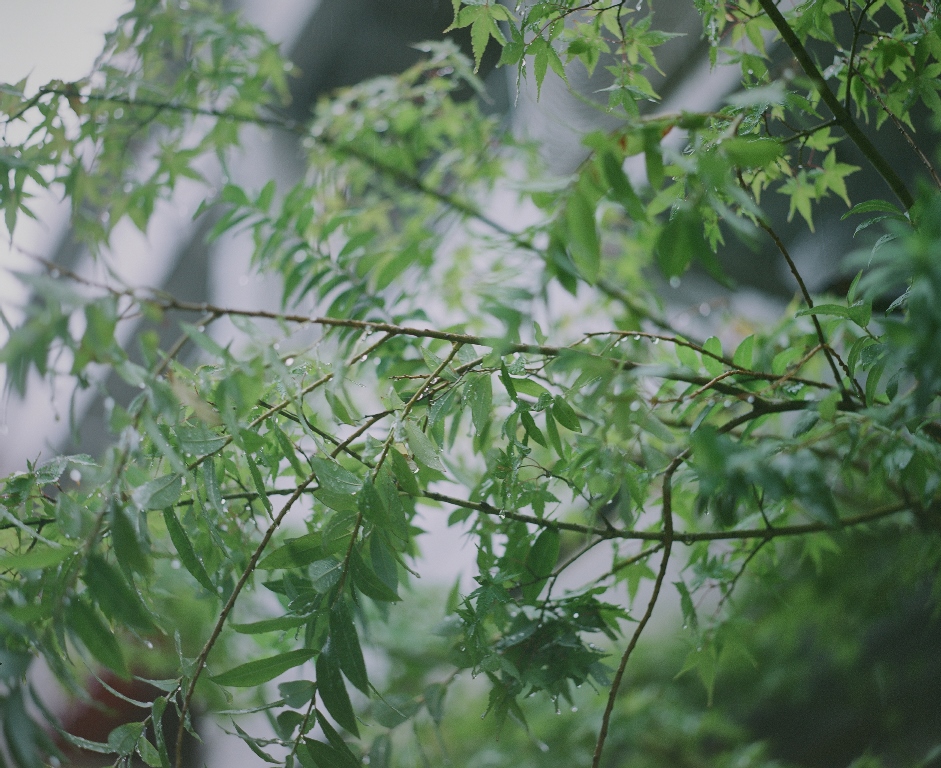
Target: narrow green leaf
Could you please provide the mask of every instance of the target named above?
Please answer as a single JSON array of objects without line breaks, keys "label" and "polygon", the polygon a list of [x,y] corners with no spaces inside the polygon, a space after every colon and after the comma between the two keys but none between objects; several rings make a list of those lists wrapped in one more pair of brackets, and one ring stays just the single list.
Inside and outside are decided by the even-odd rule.
[{"label": "narrow green leaf", "polygon": [[318,693],[327,710],[337,723],[355,736],[359,736],[355,715],[341,673],[338,663],[325,651],[319,655],[316,661],[316,669]]},{"label": "narrow green leaf", "polygon": [[330,640],[324,652],[330,654],[336,658],[340,668],[353,685],[365,694],[369,695],[369,684],[364,660],[358,634],[346,601],[339,599],[330,612]]},{"label": "narrow green leaf", "polygon": [[87,559],[83,578],[92,596],[103,612],[115,621],[146,633],[154,631],[155,627],[150,614],[144,606],[139,596],[119,571],[110,565],[100,555],[92,554]]},{"label": "narrow green leaf", "polygon": [[133,525],[124,511],[115,505],[110,516],[110,524],[112,540],[117,561],[122,567],[131,569],[141,574],[150,573],[152,569],[152,563],[149,555],[145,553]]},{"label": "narrow green leaf", "polygon": [[527,435],[535,442],[544,447],[548,446],[545,438],[541,431],[536,424],[531,414],[526,411],[520,411],[520,420]]},{"label": "narrow green leaf", "polygon": [[255,622],[246,624],[234,624],[230,625],[233,630],[239,633],[252,635],[278,631],[284,631],[296,628],[302,626],[310,621],[310,617],[290,616],[290,615]]},{"label": "narrow green leaf", "polygon": [[560,538],[558,530],[554,528],[546,528],[536,539],[532,547],[527,554],[525,562],[526,579],[522,586],[523,595],[527,602],[535,602],[556,565],[560,551]]},{"label": "narrow green leaf", "polygon": [[490,373],[482,373],[473,378],[465,388],[465,396],[470,406],[473,425],[478,434],[485,433],[489,426],[492,412],[492,382]]},{"label": "narrow green leaf", "polygon": [[254,487],[266,510],[270,514],[273,508],[270,500],[268,497],[261,473],[255,461],[249,452],[245,452],[244,456],[247,463]]},{"label": "narrow green leaf", "polygon": [[183,527],[176,516],[172,508],[168,507],[163,510],[163,517],[171,540],[178,554],[180,561],[193,577],[208,591],[215,594],[216,589],[203,564],[197,555]]},{"label": "narrow green leaf", "polygon": [[324,555],[322,546],[323,542],[322,532],[316,531],[297,538],[290,539],[269,554],[259,562],[257,567],[262,570],[271,570],[283,568],[303,568],[318,560],[322,559]]},{"label": "narrow green leaf", "polygon": [[238,666],[210,678],[216,683],[222,686],[233,687],[254,687],[269,681],[289,670],[305,663],[317,655],[315,651],[307,649],[300,649],[256,660]]},{"label": "narrow green leaf", "polygon": [[98,616],[92,607],[82,600],[76,598],[66,609],[68,627],[78,638],[95,659],[123,679],[130,679],[130,675],[120,647],[113,633]]},{"label": "narrow green leaf", "polygon": [[29,551],[21,554],[7,554],[0,556],[0,569],[14,569],[20,571],[45,569],[58,564],[70,557],[75,551],[75,546],[64,546],[57,548],[38,546]]},{"label": "narrow green leaf", "polygon": [[396,591],[383,582],[378,576],[363,560],[357,548],[354,547],[351,553],[350,566],[354,584],[363,594],[379,602],[395,602],[400,599]]},{"label": "narrow green leaf", "polygon": [[403,492],[412,496],[416,496],[421,492],[416,478],[411,469],[406,458],[396,448],[391,448],[389,454],[391,458],[393,474]]},{"label": "narrow green leaf", "polygon": [[551,411],[556,421],[570,431],[581,432],[581,425],[579,417],[575,411],[562,397],[558,395],[554,397]]},{"label": "narrow green leaf", "polygon": [[440,460],[438,450],[428,436],[424,434],[418,425],[412,421],[405,421],[403,427],[407,442],[416,462],[429,468],[444,471],[444,468]]},{"label": "narrow green leaf", "polygon": [[594,284],[598,279],[601,263],[601,251],[595,216],[595,209],[584,192],[577,187],[566,204],[565,218],[569,237],[569,249],[576,268],[583,278],[589,283]]}]

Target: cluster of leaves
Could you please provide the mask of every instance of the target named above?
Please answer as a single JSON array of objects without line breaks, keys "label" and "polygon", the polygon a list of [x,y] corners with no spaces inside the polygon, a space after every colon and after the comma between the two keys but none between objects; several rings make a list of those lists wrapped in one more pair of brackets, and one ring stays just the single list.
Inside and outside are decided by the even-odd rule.
[{"label": "cluster of leaves", "polygon": [[[585,138],[590,155],[566,183],[517,182],[540,216],[527,229],[512,230],[485,215],[479,202],[527,159],[472,102],[455,101],[456,88],[480,88],[470,63],[446,45],[429,45],[427,59],[400,77],[365,83],[322,103],[308,127],[280,119],[268,100],[284,91],[285,63],[257,31],[200,3],[140,2],[122,20],[88,82],[3,88],[2,203],[11,235],[32,186],[64,191],[73,203],[76,226],[100,259],[109,259],[109,234],[124,216],[144,231],[158,201],[215,156],[223,169],[244,123],[300,134],[308,162],[295,187],[222,185],[195,212],[213,217],[209,234],[249,237],[258,271],[283,278],[282,311],[199,303],[73,274],[57,264],[21,278],[35,293],[0,353],[10,389],[22,395],[37,374],[95,386],[97,370],[113,371],[137,396],[107,405],[113,444],[102,456],[60,456],[2,480],[0,517],[3,722],[11,760],[34,766],[57,749],[28,713],[26,669],[40,656],[69,690],[81,688],[75,661],[153,680],[159,691],[141,722],[120,727],[105,744],[60,734],[80,747],[161,767],[177,764],[196,701],[244,690],[239,705],[271,715],[273,737],[237,732],[264,761],[288,766],[393,765],[405,721],[443,723],[447,693],[467,672],[487,679],[488,712],[526,722],[525,699],[535,694],[573,703],[580,685],[605,689],[605,710],[592,725],[593,765],[600,765],[626,667],[666,585],[668,567],[682,546],[690,557],[676,587],[693,647],[680,671],[695,671],[711,695],[723,659],[745,651],[730,598],[760,549],[782,558],[821,558],[837,529],[878,526],[883,536],[923,538],[930,553],[916,579],[936,579],[941,479],[939,265],[941,201],[927,184],[915,198],[855,121],[876,108],[907,125],[907,97],[935,110],[938,20],[900,3],[808,3],[783,16],[772,3],[699,4],[715,59],[741,64],[743,93],[714,113],[646,116],[655,47],[670,38],[625,4],[533,2],[515,12],[495,3],[455,3],[455,27],[470,27],[477,64],[491,39],[503,47],[503,63],[531,68],[537,84],[577,60],[590,71],[604,63],[611,76],[609,108],[625,118],[622,127]],[[696,263],[723,280],[716,253],[730,236],[782,253],[802,292],[776,326],[703,339],[682,335],[656,302],[651,266],[676,279]],[[444,507],[477,546],[476,589],[452,592],[438,637],[444,662],[402,677],[373,670],[363,644],[383,653],[381,626],[413,595],[422,517]],[[815,305],[760,200],[765,189],[777,190],[812,227],[814,203],[831,192],[891,225],[846,296]],[[856,198],[834,145],[852,140],[901,204]],[[548,300],[555,285],[603,307],[611,324],[574,337]],[[492,269],[502,285],[485,300],[441,266],[470,256],[478,270]],[[840,50],[840,92],[834,95],[805,47],[809,36]],[[788,45],[807,77],[773,78],[767,38],[775,33]],[[873,318],[872,299],[892,285],[904,292],[887,318]],[[729,748],[728,763],[765,764],[763,751]],[[231,320],[239,343],[219,342],[212,324]],[[181,329],[169,345],[139,319]],[[711,617],[696,607],[717,586],[723,598]],[[626,159],[643,155],[646,182],[625,173]],[[179,712],[179,734],[164,734],[163,718],[170,707]],[[853,27],[850,47],[836,40],[841,18]],[[686,150],[677,152],[663,138],[683,133]],[[807,151],[826,153],[819,167],[806,166]]]}]

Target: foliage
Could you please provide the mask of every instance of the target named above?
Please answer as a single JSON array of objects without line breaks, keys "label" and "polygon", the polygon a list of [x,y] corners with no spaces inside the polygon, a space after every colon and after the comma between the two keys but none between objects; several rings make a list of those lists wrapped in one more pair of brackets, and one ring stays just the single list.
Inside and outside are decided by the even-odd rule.
[{"label": "foliage", "polygon": [[[396,765],[411,721],[417,735],[437,732],[468,677],[485,679],[488,717],[525,723],[531,695],[575,706],[581,685],[603,692],[575,741],[571,760],[613,765],[607,733],[668,733],[700,718],[677,693],[696,675],[712,698],[717,678],[758,643],[735,591],[754,570],[759,592],[775,574],[852,552],[844,532],[859,529],[899,556],[894,591],[937,605],[941,486],[940,184],[913,118],[922,110],[941,119],[938,10],[899,0],[810,0],[783,14],[770,0],[696,2],[714,65],[741,67],[741,91],[713,113],[650,114],[657,47],[670,39],[638,5],[535,1],[516,7],[455,0],[454,28],[470,27],[475,63],[443,43],[427,44],[426,60],[401,76],[368,82],[324,100],[308,126],[279,117],[288,68],[260,32],[209,4],[138,1],[112,34],[92,76],[79,83],[1,86],[0,200],[11,235],[37,189],[52,189],[71,201],[75,233],[106,264],[113,231],[126,218],[145,233],[156,209],[179,186],[209,180],[213,157],[227,182],[202,190],[209,238],[247,237],[257,271],[282,278],[282,310],[216,306],[76,274],[50,263],[19,277],[34,293],[0,353],[14,394],[63,376],[88,389],[110,370],[136,394],[108,400],[112,445],[101,456],[59,456],[3,480],[0,545],[4,733],[14,765],[37,766],[56,749],[34,717],[26,669],[40,656],[66,687],[77,691],[84,665],[158,679],[159,694],[140,722],[82,747],[156,766],[176,765],[197,699],[268,712],[276,736],[239,735],[273,765]],[[619,128],[586,136],[587,158],[565,183],[546,183],[531,154],[454,91],[470,83],[488,44],[502,46],[502,63],[541,83],[576,66],[608,70],[607,110],[621,117]],[[700,268],[725,281],[717,254],[741,240],[765,262],[778,251],[787,261],[801,293],[775,325],[701,338],[679,332],[658,298],[659,279]],[[860,273],[845,296],[811,297],[776,229],[775,194],[812,230],[819,201],[834,195],[852,206],[847,215],[887,233],[855,261]],[[464,526],[477,551],[476,588],[440,599],[446,617],[425,652],[414,623],[391,632],[410,602],[431,599],[412,585],[425,514]],[[676,685],[622,690],[628,660],[674,578],[690,647]],[[247,125],[302,137],[305,177],[290,189],[243,187],[228,172]],[[766,753],[717,714],[672,753],[644,752],[644,764],[701,764],[694,755],[712,749],[712,764],[772,765]],[[508,229],[481,208],[491,189],[512,183],[539,216],[526,228]],[[902,131],[927,173],[915,194],[885,155],[887,130]],[[559,286],[607,317],[588,333],[574,333],[554,302]],[[885,182],[886,192],[853,188],[857,165],[842,160],[848,144]],[[643,156],[646,182],[624,172],[632,156]],[[181,732],[165,733],[162,715],[176,708]],[[874,313],[872,303],[897,290],[889,313]],[[781,42],[799,66],[781,67]],[[180,330],[175,342],[156,332],[170,324]],[[213,335],[226,318],[236,336]]]}]

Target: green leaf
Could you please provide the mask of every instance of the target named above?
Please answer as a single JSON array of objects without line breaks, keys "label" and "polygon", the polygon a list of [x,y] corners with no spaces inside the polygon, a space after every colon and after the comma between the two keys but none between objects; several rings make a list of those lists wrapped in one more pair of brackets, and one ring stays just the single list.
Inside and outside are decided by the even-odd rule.
[{"label": "green leaf", "polygon": [[528,553],[525,562],[526,579],[522,586],[523,595],[527,602],[534,603],[546,582],[548,576],[550,576],[558,561],[560,550],[560,536],[558,530],[554,528],[545,528],[536,539]]},{"label": "green leaf", "polygon": [[379,602],[395,602],[400,599],[396,591],[384,582],[363,560],[357,548],[351,551],[350,566],[354,584],[363,594]]},{"label": "green leaf", "polygon": [[359,736],[355,715],[337,662],[326,650],[318,656],[316,663],[317,686],[319,695],[329,713],[336,721],[340,725],[355,736]]},{"label": "green leaf", "polygon": [[304,625],[310,621],[310,617],[290,616],[277,617],[277,618],[262,620],[246,624],[231,624],[232,629],[241,634],[262,634],[270,632],[291,630]]},{"label": "green leaf", "polygon": [[120,647],[113,633],[98,616],[92,607],[83,600],[76,599],[65,609],[69,629],[74,633],[96,660],[125,680],[130,679],[130,675]]},{"label": "green leaf", "polygon": [[110,516],[111,533],[116,559],[123,568],[129,568],[137,573],[146,574],[152,572],[152,564],[149,553],[145,553],[133,525],[125,512],[118,507],[114,507]]},{"label": "green leaf", "polygon": [[712,249],[706,240],[703,231],[703,220],[693,209],[683,207],[677,210],[661,231],[656,244],[657,263],[666,277],[678,277],[686,271],[694,258],[706,259],[708,254],[712,254]]},{"label": "green leaf", "polygon": [[598,280],[601,263],[601,251],[595,216],[595,209],[584,192],[577,186],[566,206],[565,218],[569,237],[569,249],[576,269],[588,283],[593,284]]},{"label": "green leaf", "polygon": [[171,540],[178,554],[180,561],[189,573],[209,592],[215,594],[216,589],[202,562],[196,553],[185,530],[174,513],[173,509],[168,507],[163,510],[163,517]]},{"label": "green leaf", "polygon": [[416,462],[428,468],[443,471],[445,471],[440,459],[438,450],[429,438],[424,433],[414,421],[407,421],[402,424],[408,445]]},{"label": "green leaf", "polygon": [[580,419],[575,411],[562,397],[557,395],[553,398],[553,402],[551,408],[551,412],[557,422],[571,431],[578,432],[582,432]]},{"label": "green leaf", "polygon": [[392,464],[392,470],[401,490],[411,496],[417,496],[420,492],[420,488],[416,479],[406,458],[396,448],[391,448],[389,452]]},{"label": "green leaf", "polygon": [[716,337],[712,336],[704,342],[703,348],[708,354],[702,354],[702,360],[703,364],[709,374],[715,377],[720,375],[725,372],[726,368],[724,363],[717,359],[722,357],[722,348],[720,340]]},{"label": "green leaf", "polygon": [[297,538],[289,539],[280,547],[271,552],[258,563],[258,568],[264,570],[271,570],[285,568],[302,568],[314,562],[323,558],[323,535],[319,530]]},{"label": "green leaf", "polygon": [[365,694],[369,695],[369,684],[364,660],[358,634],[347,603],[343,600],[338,600],[330,612],[330,641],[324,652],[328,652],[336,658],[340,668],[353,685]]},{"label": "green leaf", "polygon": [[96,554],[92,554],[87,559],[83,578],[94,600],[107,616],[118,623],[122,623],[146,633],[153,632],[156,628],[150,615],[139,596],[119,571],[107,563],[103,558]]},{"label": "green leaf", "polygon": [[741,369],[750,370],[752,365],[752,361],[754,344],[754,335],[748,335],[738,346],[733,356],[733,365]]},{"label": "green leaf", "polygon": [[75,546],[62,546],[57,548],[38,546],[27,552],[19,554],[7,554],[0,556],[0,569],[11,569],[21,571],[45,569],[63,562],[75,553]]},{"label": "green leaf", "polygon": [[132,493],[132,499],[139,508],[146,511],[157,510],[172,506],[177,502],[182,494],[182,477],[178,474],[170,474],[147,482],[135,489]]},{"label": "green leaf", "polygon": [[138,742],[142,736],[144,727],[143,723],[129,723],[117,727],[109,734],[107,742],[111,750],[124,757],[128,757],[134,754],[137,748]]},{"label": "green leaf", "polygon": [[735,165],[744,168],[763,168],[777,160],[783,153],[783,147],[776,139],[753,137],[733,137],[724,140],[721,144],[722,149]]},{"label": "green leaf", "polygon": [[470,406],[473,425],[478,434],[485,434],[489,427],[492,414],[492,382],[490,373],[483,373],[474,377],[465,387],[465,396]]},{"label": "green leaf", "polygon": [[251,661],[209,678],[219,685],[230,687],[252,687],[260,685],[273,679],[287,671],[305,663],[317,655],[316,651],[305,649],[299,649],[276,655]]},{"label": "green leaf", "polygon": [[520,411],[520,420],[527,435],[535,442],[544,447],[548,447],[545,437],[539,429],[530,413],[526,411]]}]

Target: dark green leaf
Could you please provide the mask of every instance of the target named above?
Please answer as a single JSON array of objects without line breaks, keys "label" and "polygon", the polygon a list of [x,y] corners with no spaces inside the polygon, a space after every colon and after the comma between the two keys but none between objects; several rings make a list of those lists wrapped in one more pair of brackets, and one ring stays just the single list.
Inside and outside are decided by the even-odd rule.
[{"label": "dark green leaf", "polygon": [[323,537],[320,531],[316,531],[297,538],[290,539],[281,546],[270,553],[259,562],[257,568],[264,570],[271,570],[283,568],[301,568],[323,558]]},{"label": "dark green leaf", "polygon": [[130,675],[120,647],[113,633],[85,601],[76,599],[67,607],[66,612],[69,628],[79,639],[97,661],[124,679],[129,679]]},{"label": "dark green leaf", "polygon": [[318,656],[316,663],[317,685],[319,695],[330,715],[344,728],[355,736],[359,736],[355,715],[337,661],[326,651]]},{"label": "dark green leaf", "polygon": [[197,555],[184,529],[177,518],[172,508],[163,509],[163,517],[171,540],[183,565],[197,581],[201,585],[211,593],[215,594],[215,587],[202,562]]},{"label": "dark green leaf", "polygon": [[336,658],[340,668],[346,676],[359,690],[368,695],[369,691],[369,683],[358,634],[348,607],[344,600],[338,600],[330,612],[330,642],[328,646],[329,653]]},{"label": "dark green leaf", "polygon": [[145,632],[152,632],[155,628],[151,617],[138,595],[121,573],[110,565],[101,557],[93,554],[88,557],[83,578],[92,596],[103,612],[115,621]]}]

